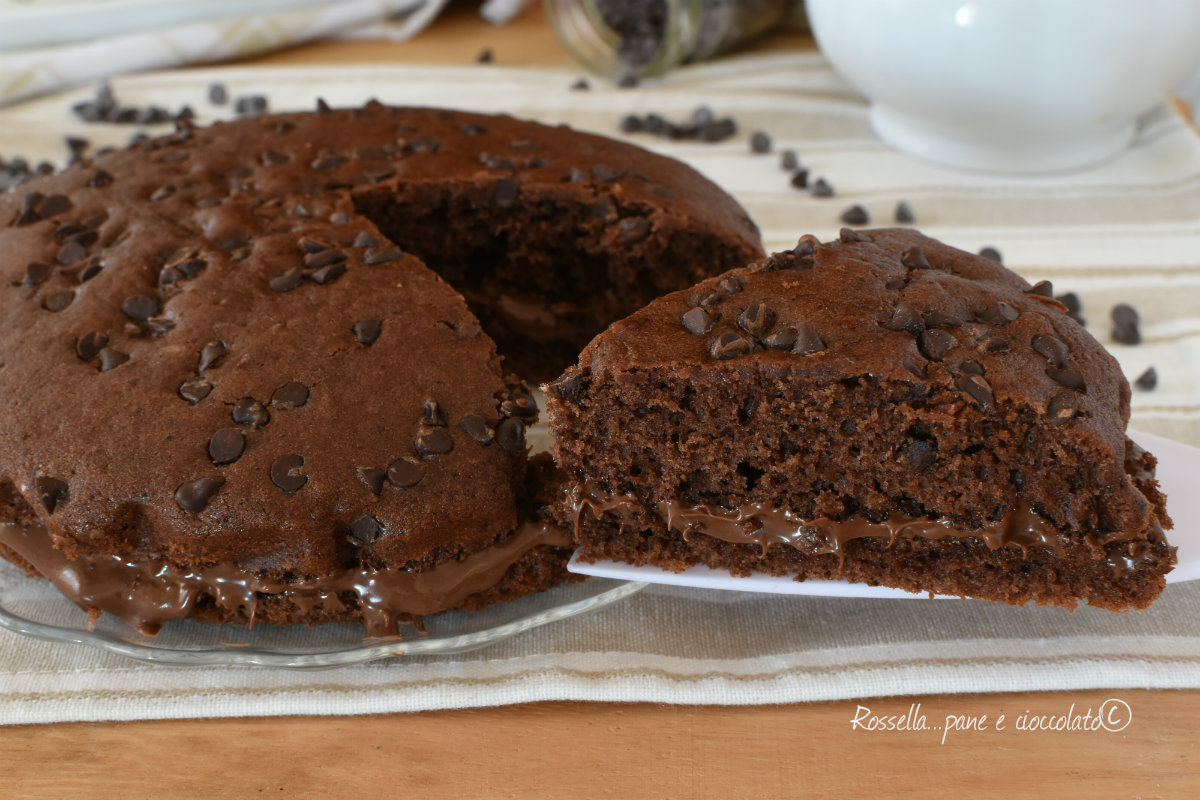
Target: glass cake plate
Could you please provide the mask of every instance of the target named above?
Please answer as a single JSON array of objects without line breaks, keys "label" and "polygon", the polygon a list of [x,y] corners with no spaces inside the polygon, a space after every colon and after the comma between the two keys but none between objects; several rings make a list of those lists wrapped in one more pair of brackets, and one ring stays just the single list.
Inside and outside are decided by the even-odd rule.
[{"label": "glass cake plate", "polygon": [[20,634],[51,641],[84,645],[146,662],[182,666],[237,664],[305,669],[329,668],[363,663],[387,657],[459,653],[481,648],[534,628],[604,608],[643,589],[646,583],[596,579],[570,584],[472,612],[451,612],[425,617],[425,632],[412,625],[402,626],[396,637],[367,637],[362,625],[328,624],[314,627],[261,625],[252,627],[207,624],[186,620],[167,622],[157,636],[142,635],[118,618],[105,614],[89,627],[87,614],[55,589],[48,581],[28,578],[23,571],[0,558],[0,626]]}]

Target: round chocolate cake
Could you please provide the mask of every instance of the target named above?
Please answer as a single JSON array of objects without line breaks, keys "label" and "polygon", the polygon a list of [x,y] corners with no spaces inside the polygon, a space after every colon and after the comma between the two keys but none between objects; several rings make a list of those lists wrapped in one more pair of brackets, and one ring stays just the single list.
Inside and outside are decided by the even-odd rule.
[{"label": "round chocolate cake", "polygon": [[373,633],[389,633],[399,619],[520,596],[566,579],[567,534],[541,519],[528,480],[524,430],[538,412],[520,379],[556,376],[593,334],[656,296],[758,256],[757,232],[740,207],[716,186],[682,164],[609,139],[507,118],[370,104],[360,109],[249,118],[145,141],[29,182],[0,198],[0,554],[55,583],[90,612],[112,611],[146,632],[175,617],[244,622],[364,621]]},{"label": "round chocolate cake", "polygon": [[577,528],[580,557],[659,565],[676,571],[698,563],[744,575],[752,570],[804,578],[844,579],[917,591],[1072,607],[1081,600],[1108,609],[1144,608],[1160,593],[1175,556],[1162,531],[1171,524],[1154,476],[1155,460],[1126,438],[1130,391],[1116,361],[1050,296],[1049,285],[1032,286],[992,259],[963,252],[910,230],[843,231],[832,243],[805,236],[795,249],[658,299],[599,335],[583,352],[579,364],[545,389],[558,460],[574,484],[559,517]]}]

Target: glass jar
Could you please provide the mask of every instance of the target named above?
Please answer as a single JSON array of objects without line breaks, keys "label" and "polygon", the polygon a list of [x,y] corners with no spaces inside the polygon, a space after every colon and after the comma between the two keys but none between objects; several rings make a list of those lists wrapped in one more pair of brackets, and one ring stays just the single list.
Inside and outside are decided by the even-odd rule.
[{"label": "glass jar", "polygon": [[546,12],[559,39],[570,53],[589,70],[624,83],[662,74],[683,63],[706,60],[762,33],[801,13],[803,0],[545,0]]}]

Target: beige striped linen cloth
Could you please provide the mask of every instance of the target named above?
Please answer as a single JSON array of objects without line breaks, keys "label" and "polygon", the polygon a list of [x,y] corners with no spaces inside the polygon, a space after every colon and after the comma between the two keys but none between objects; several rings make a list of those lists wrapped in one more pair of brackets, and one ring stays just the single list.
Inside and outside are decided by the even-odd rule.
[{"label": "beige striped linen cloth", "polygon": [[[911,160],[887,149],[870,133],[865,104],[812,52],[734,58],[680,70],[658,85],[636,90],[569,91],[577,72],[474,67],[234,68],[152,74],[116,80],[115,91],[126,104],[192,105],[204,120],[215,110],[205,102],[206,86],[219,79],[237,93],[265,92],[276,109],[309,108],[318,94],[333,103],[354,104],[370,99],[507,112],[614,135],[622,113],[655,111],[673,119],[687,116],[702,102],[739,120],[740,136],[718,145],[633,138],[641,145],[684,159],[736,194],[760,224],[768,247],[789,247],[802,232],[833,238],[845,207],[861,203],[878,224],[888,224],[899,199],[909,201],[923,230],[968,250],[994,245],[1021,274],[1080,294],[1090,329],[1113,350],[1131,379],[1153,364],[1161,374],[1158,389],[1134,394],[1134,427],[1198,446],[1200,438],[1200,139],[1166,108],[1150,116],[1132,150],[1101,166],[1069,174],[1023,177],[955,172]],[[44,643],[0,630],[0,723],[293,714],[357,714],[506,704],[551,699],[717,704],[761,704],[906,694],[1113,688],[1200,688],[1200,582],[1172,585],[1150,610],[1137,613],[1009,607],[973,601],[827,599],[653,588],[597,613],[549,625],[475,652],[444,657],[407,657],[317,673],[249,667],[185,668],[149,666],[83,647]],[[0,154],[63,159],[62,135],[85,135],[98,144],[124,141],[130,129],[83,125],[66,110],[91,92],[82,90],[0,109]],[[809,169],[835,186],[836,197],[822,200],[792,188],[778,161],[781,148],[794,148]],[[1142,311],[1144,343],[1135,347],[1112,343],[1107,324],[1109,308],[1124,300]],[[746,138],[759,128],[774,136],[775,154],[752,156]]]}]

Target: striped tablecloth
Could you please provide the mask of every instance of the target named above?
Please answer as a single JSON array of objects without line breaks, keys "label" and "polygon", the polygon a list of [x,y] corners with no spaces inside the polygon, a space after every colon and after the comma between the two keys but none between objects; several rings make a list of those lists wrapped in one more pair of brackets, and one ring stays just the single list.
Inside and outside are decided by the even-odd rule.
[{"label": "striped tablecloth", "polygon": [[[672,142],[635,134],[633,141],[690,162],[737,196],[760,224],[768,248],[790,247],[802,232],[832,238],[848,205],[864,205],[875,224],[890,224],[897,202],[908,201],[923,231],[965,249],[998,248],[1007,264],[1031,280],[1052,279],[1058,292],[1077,292],[1090,330],[1113,351],[1131,379],[1155,365],[1160,385],[1133,395],[1133,426],[1196,446],[1200,438],[1200,138],[1166,108],[1148,118],[1132,150],[1088,171],[1033,177],[960,173],[911,160],[887,149],[870,133],[864,105],[813,52],[730,59],[677,71],[660,85],[634,90],[570,91],[577,72],[474,67],[237,68],[178,71],[118,79],[113,86],[123,104],[194,108],[201,122],[229,112],[206,102],[209,83],[223,81],[231,95],[265,93],[278,111],[312,107],[318,94],[333,104],[355,104],[374,97],[386,102],[501,111],[614,135],[623,114],[652,112],[684,119],[701,103],[737,119],[741,134],[721,144]],[[1199,583],[1172,585],[1150,611],[1124,615],[1095,610],[1017,609],[971,601],[853,600],[717,594],[654,588],[594,615],[562,622],[467,655],[396,660],[318,673],[236,667],[178,669],[146,666],[86,649],[42,643],[0,631],[0,723],[225,715],[369,713],[562,699],[720,703],[772,703],[910,693],[1140,687],[1200,687],[1200,587]],[[132,127],[82,124],[68,109],[93,93],[86,89],[0,109],[0,157],[65,160],[64,135],[85,136],[96,146],[124,142]],[[794,149],[814,178],[824,176],[837,192],[824,200],[793,188],[778,161],[781,148]],[[1132,303],[1141,313],[1144,343],[1132,347],[1112,342],[1107,315],[1116,302]],[[773,154],[753,155],[746,140],[757,129],[774,139]]]}]

